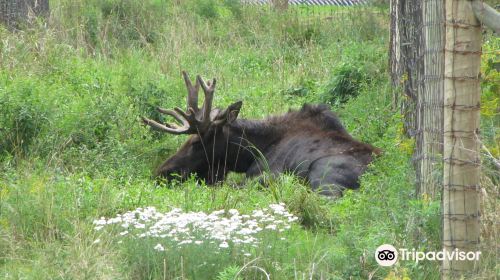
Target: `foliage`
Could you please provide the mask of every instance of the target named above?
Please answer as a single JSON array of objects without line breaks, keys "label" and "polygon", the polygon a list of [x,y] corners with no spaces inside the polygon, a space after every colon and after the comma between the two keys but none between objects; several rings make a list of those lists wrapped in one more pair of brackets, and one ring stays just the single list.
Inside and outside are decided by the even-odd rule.
[{"label": "foliage", "polygon": [[324,102],[334,105],[339,105],[345,103],[349,98],[357,96],[359,92],[359,88],[364,80],[366,80],[361,71],[358,69],[349,65],[344,64],[339,66],[336,70],[334,74],[334,78],[327,87],[329,88],[324,94]]},{"label": "foliage", "polygon": [[[499,130],[500,124],[500,55],[499,51],[500,47],[500,38],[492,35],[486,37],[484,48],[481,67],[482,78],[481,113],[482,120],[481,127],[483,140],[486,147],[489,151],[492,157],[498,161],[500,161],[500,134]],[[496,176],[498,181],[500,177]]]},{"label": "foliage", "polygon": [[[87,1],[53,0],[50,21],[13,33],[0,29],[0,279],[162,279],[166,278],[265,279],[264,271],[274,279],[312,278],[335,279],[398,278],[437,279],[439,264],[428,262],[416,266],[406,261],[391,269],[378,267],[372,255],[375,248],[384,243],[427,250],[440,247],[439,202],[415,197],[410,157],[411,143],[401,137],[401,116],[390,109],[391,91],[386,73],[387,19],[382,10],[335,8],[336,17],[326,18],[328,11],[319,14],[321,20],[312,19],[307,7],[293,8],[283,14],[230,0],[220,1],[127,1],[123,0]],[[222,107],[237,99],[243,100],[242,118],[259,118],[300,106],[305,102],[330,101],[347,128],[356,138],[373,144],[384,151],[363,177],[360,190],[346,193],[343,198],[331,201],[314,193],[297,178],[286,174],[276,178],[264,189],[257,179],[243,180],[234,174],[222,186],[210,187],[192,180],[163,186],[150,179],[151,170],[181,145],[185,138],[152,132],[140,124],[139,115],[160,119],[153,108],[182,106],[185,101],[185,89],[179,73],[181,69],[219,79],[215,103]],[[113,235],[94,230],[93,220],[111,216],[141,207],[153,206],[164,213],[178,207],[187,212],[237,209],[244,214],[282,201],[301,222],[281,235],[263,234],[263,242],[248,256],[236,258],[231,250],[215,254],[202,250],[173,249],[161,253],[152,249],[147,241],[117,243]],[[487,91],[492,91],[494,84],[485,80]],[[484,126],[484,134],[491,133],[492,126]]]}]

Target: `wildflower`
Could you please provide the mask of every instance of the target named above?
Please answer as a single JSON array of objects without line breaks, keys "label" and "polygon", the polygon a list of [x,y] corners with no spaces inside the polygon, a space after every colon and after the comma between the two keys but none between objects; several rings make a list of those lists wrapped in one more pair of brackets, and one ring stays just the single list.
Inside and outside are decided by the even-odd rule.
[{"label": "wildflower", "polygon": [[[218,210],[210,213],[198,212],[184,212],[180,209],[174,207],[171,211],[164,213],[159,212],[153,207],[138,208],[135,210],[126,212],[115,217],[107,219],[103,217],[94,221],[94,229],[98,231],[110,226],[123,228],[119,235],[125,238],[154,238],[168,241],[179,246],[192,243],[199,245],[204,243],[217,244],[219,248],[229,248],[229,242],[243,246],[257,247],[259,243],[259,232],[266,230],[275,230],[281,232],[291,228],[291,223],[299,219],[287,211],[283,203],[270,205],[266,208],[254,210],[251,215],[241,215],[237,209],[228,210],[229,217],[224,216],[225,210]],[[166,250],[160,243],[153,248],[158,251]]]},{"label": "wildflower", "polygon": [[265,228],[265,229],[276,230],[276,225],[274,224],[269,224],[271,225],[267,225]]},{"label": "wildflower", "polygon": [[279,214],[282,214],[286,212],[284,205],[282,204],[272,204],[268,207],[271,208],[275,213]]},{"label": "wildflower", "polygon": [[225,211],[223,208],[222,210],[214,211],[213,210],[212,215],[217,215],[215,216],[221,215],[225,213]]},{"label": "wildflower", "polygon": [[254,231],[250,229],[246,228],[241,229],[238,233],[238,234],[244,235],[248,235],[254,233]]},{"label": "wildflower", "polygon": [[105,225],[106,223],[106,219],[103,217],[102,216],[99,220],[95,220],[92,222],[96,225]]},{"label": "wildflower", "polygon": [[107,222],[107,224],[113,224],[121,222],[122,220],[120,216],[117,216],[117,217],[109,219]]},{"label": "wildflower", "polygon": [[249,237],[244,239],[240,242],[247,244],[249,244],[255,242],[255,238],[251,237]]},{"label": "wildflower", "polygon": [[161,244],[157,244],[154,248],[155,250],[160,251],[165,251],[165,249]]},{"label": "wildflower", "polygon": [[137,223],[139,224],[135,224],[134,227],[137,229],[141,229],[145,228],[145,224],[143,224]]},{"label": "wildflower", "polygon": [[253,210],[253,215],[251,216],[256,217],[260,217],[264,216],[264,212],[261,210],[255,210],[254,212]]}]

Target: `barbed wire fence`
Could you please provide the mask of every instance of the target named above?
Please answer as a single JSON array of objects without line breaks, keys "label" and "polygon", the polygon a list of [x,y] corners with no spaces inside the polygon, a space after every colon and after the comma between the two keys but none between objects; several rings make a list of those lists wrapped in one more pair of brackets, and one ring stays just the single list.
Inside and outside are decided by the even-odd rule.
[{"label": "barbed wire fence", "polygon": [[[392,84],[396,90],[394,99],[396,103],[401,105],[401,110],[404,120],[404,127],[406,135],[415,140],[415,148],[412,160],[416,173],[416,188],[419,195],[428,195],[434,198],[438,191],[442,173],[441,166],[443,114],[442,102],[443,98],[444,34],[444,17],[442,1],[433,0],[417,1],[403,1],[397,0],[391,2],[391,14],[390,63]],[[402,90],[402,97],[398,94]]]},{"label": "barbed wire fence", "polygon": [[[478,55],[474,53],[462,53],[458,45],[447,51],[446,29],[457,28],[462,29],[462,18],[457,23],[453,19],[445,18],[445,3],[450,3],[455,0],[425,0],[421,1],[391,0],[390,13],[391,30],[390,45],[390,71],[393,85],[396,90],[393,99],[394,108],[399,105],[404,121],[404,128],[408,137],[414,139],[415,145],[412,160],[415,169],[417,197],[425,201],[447,197],[448,202],[442,204],[441,212],[443,235],[443,245],[447,250],[462,249],[480,249],[487,260],[498,259],[499,249],[497,236],[499,231],[495,203],[498,193],[498,189],[471,183],[476,175],[464,176],[452,170],[465,170],[458,159],[463,153],[467,149],[460,140],[461,133],[453,130],[461,125],[452,118],[447,119],[445,124],[445,109],[453,115],[458,115],[466,106],[445,103],[445,82],[459,84],[468,79],[457,74],[455,68],[445,67],[445,55],[452,54],[457,57]],[[313,24],[320,19],[332,19],[343,26],[354,26],[366,16],[372,15],[375,11],[368,1],[360,1],[352,5],[332,5],[325,9],[325,5],[316,3],[305,5],[303,1],[294,1],[302,3],[287,13],[297,13],[296,19],[303,25]],[[458,275],[469,268],[456,263],[443,264],[443,277]],[[456,138],[453,142],[455,148],[444,150],[444,143]],[[479,193],[489,193],[492,197],[482,196],[482,207],[478,203]],[[473,151],[470,155],[479,159],[479,151]],[[481,225],[481,244],[478,235],[478,225]],[[252,3],[261,5],[269,1],[256,1]],[[491,276],[491,272],[483,271],[483,275]],[[478,115],[479,107],[475,104],[470,108],[475,107]],[[491,265],[480,264],[481,267],[491,267]],[[297,5],[292,0],[287,5]],[[448,43],[457,38],[449,37]],[[450,75],[444,77],[447,68]],[[472,164],[477,170],[478,162]],[[466,236],[458,232],[463,229]],[[455,96],[452,100],[459,100]]]},{"label": "barbed wire fence", "polygon": [[[496,202],[499,196],[498,189],[490,184],[481,185],[478,181],[484,182],[489,177],[480,171],[480,153],[476,143],[479,139],[479,93],[474,90],[479,88],[479,77],[474,71],[479,71],[481,38],[481,26],[473,23],[475,19],[471,9],[472,5],[485,5],[480,1],[429,0],[419,1],[391,0],[391,8],[390,68],[392,83],[395,89],[394,104],[399,105],[404,121],[406,135],[416,141],[412,160],[416,173],[416,192],[419,198],[437,198],[440,194],[443,202],[442,206],[443,246],[448,250],[481,249],[486,260],[498,259],[500,248],[498,242],[499,225]],[[479,270],[475,263],[443,262],[442,270],[444,279]],[[457,61],[470,62],[470,66],[456,65]],[[466,50],[469,45],[473,47],[479,45],[479,50]],[[466,33],[473,29],[474,36],[464,37]],[[479,243],[479,230],[477,225],[481,225],[481,243]],[[448,14],[445,14],[444,4],[448,4]],[[447,55],[449,64],[444,64]],[[470,134],[474,134],[475,139],[471,140]],[[446,143],[454,146],[445,148]],[[462,44],[464,40],[470,44]],[[463,73],[471,73],[470,77]]]},{"label": "barbed wire fence", "polygon": [[241,4],[248,6],[260,6],[263,8],[271,9],[286,10],[288,14],[296,15],[301,24],[308,24],[313,22],[316,20],[351,20],[345,24],[349,25],[356,17],[359,21],[364,16],[370,14],[378,14],[382,11],[376,11],[372,8],[384,0],[287,0],[241,0]]}]

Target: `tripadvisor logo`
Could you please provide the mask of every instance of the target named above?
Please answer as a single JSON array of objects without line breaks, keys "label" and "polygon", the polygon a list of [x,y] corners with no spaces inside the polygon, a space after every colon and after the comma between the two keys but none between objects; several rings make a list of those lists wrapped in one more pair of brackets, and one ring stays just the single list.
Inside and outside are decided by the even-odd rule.
[{"label": "tripadvisor logo", "polygon": [[376,250],[375,254],[375,258],[378,264],[382,266],[391,266],[397,262],[398,257],[398,253],[397,249],[393,246],[388,244],[386,244],[379,246]]},{"label": "tripadvisor logo", "polygon": [[384,266],[392,266],[397,262],[398,258],[404,261],[407,260],[418,262],[423,260],[440,261],[446,260],[465,261],[478,261],[481,253],[480,251],[471,251],[467,252],[457,249],[450,251],[444,249],[440,251],[435,252],[435,251],[424,252],[413,249],[409,250],[404,248],[397,249],[393,246],[389,244],[385,244],[378,247],[375,252],[375,259],[379,265]]}]

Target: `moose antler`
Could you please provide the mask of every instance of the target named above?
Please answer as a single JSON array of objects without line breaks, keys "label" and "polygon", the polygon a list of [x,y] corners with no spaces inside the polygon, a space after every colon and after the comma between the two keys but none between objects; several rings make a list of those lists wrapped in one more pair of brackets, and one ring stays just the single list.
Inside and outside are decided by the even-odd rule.
[{"label": "moose antler", "polygon": [[[182,126],[175,124],[162,124],[150,119],[143,117],[142,119],[144,123],[159,130],[174,134],[194,134],[201,133],[207,130],[211,122],[210,115],[212,108],[213,96],[215,91],[216,79],[214,78],[211,83],[209,80],[207,83],[198,75],[194,87],[188,75],[185,71],[181,71],[188,91],[187,102],[187,108],[186,112],[177,107],[172,110],[157,107],[157,111],[163,114],[170,115],[179,122]],[[205,97],[201,111],[198,107],[198,94],[200,86],[203,90]]]}]

